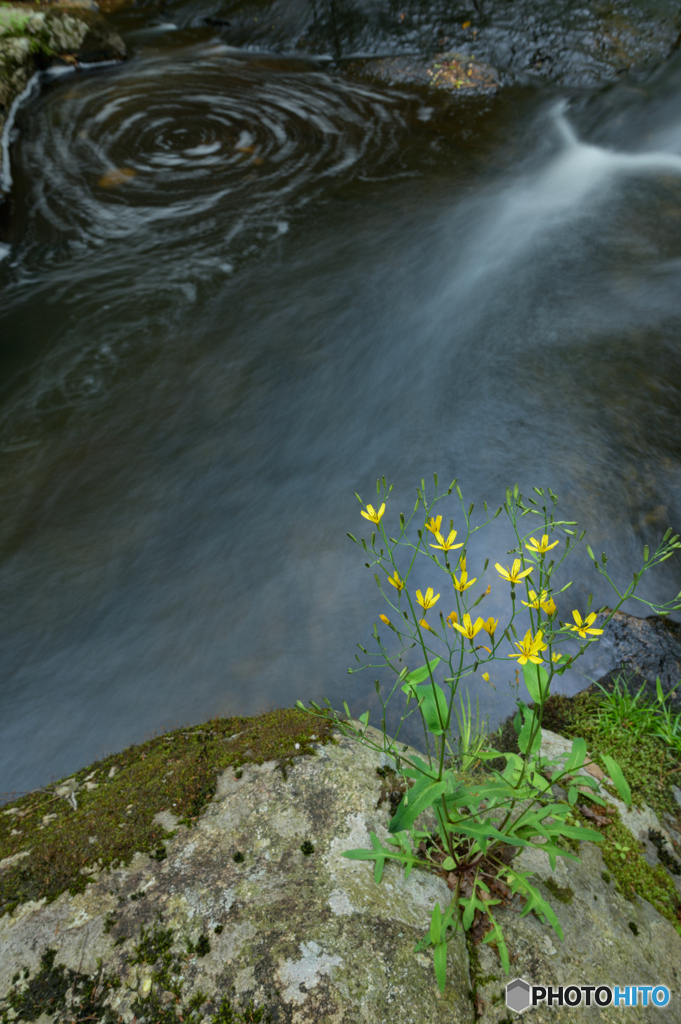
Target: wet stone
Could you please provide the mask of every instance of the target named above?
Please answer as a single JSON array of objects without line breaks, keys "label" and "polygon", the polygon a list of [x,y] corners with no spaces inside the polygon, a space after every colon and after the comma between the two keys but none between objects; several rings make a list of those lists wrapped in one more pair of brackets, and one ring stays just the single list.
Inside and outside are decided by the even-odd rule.
[{"label": "wet stone", "polygon": [[477,0],[473,6],[444,0],[406,0],[397,6],[390,0],[262,0],[255,6],[251,0],[169,0],[164,9],[178,25],[214,25],[229,45],[272,52],[301,52],[341,61],[363,58],[407,57],[407,65],[430,60],[435,53],[471,54],[483,65],[498,69],[503,84],[549,81],[568,86],[588,86],[617,80],[624,72],[664,61],[676,44],[679,35],[678,10],[672,0],[643,0],[635,5],[606,5],[596,0],[577,6],[569,0],[515,0],[514,4],[494,0]]},{"label": "wet stone", "polygon": [[[0,8],[0,134],[2,132],[13,103],[24,90],[35,73],[56,65],[64,66],[124,59],[126,54],[125,46],[121,38],[87,0],[66,4],[3,4]],[[0,154],[0,200],[2,197],[3,179],[2,154]]]},{"label": "wet stone", "polygon": [[344,69],[351,75],[372,79],[390,85],[424,85],[430,88],[463,95],[487,95],[495,93],[499,86],[499,76],[494,68],[462,53],[446,53],[427,61],[412,57],[389,57],[350,62]]},{"label": "wet stone", "polygon": [[[599,646],[599,658],[615,666],[600,679],[598,684],[612,691],[615,678],[624,672],[628,678],[627,687],[633,695],[643,686],[643,696],[654,700],[656,696],[656,679],[660,679],[662,690],[666,696],[676,687],[681,677],[681,624],[659,616],[640,618],[617,611],[612,620],[606,627]],[[681,706],[681,686],[670,697],[674,703]],[[606,618],[607,612],[598,617],[601,621]]]}]

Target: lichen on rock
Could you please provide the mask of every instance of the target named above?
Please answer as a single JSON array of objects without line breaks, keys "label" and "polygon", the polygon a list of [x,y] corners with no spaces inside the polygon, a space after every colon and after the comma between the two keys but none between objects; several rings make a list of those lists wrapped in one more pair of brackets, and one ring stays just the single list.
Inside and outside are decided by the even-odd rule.
[{"label": "lichen on rock", "polygon": [[[273,1020],[298,1024],[322,1020],[406,1024],[472,1022],[473,1014],[466,947],[461,931],[449,945],[449,985],[440,997],[430,955],[413,953],[427,926],[434,901],[445,907],[452,895],[442,879],[422,871],[405,881],[401,869],[389,864],[381,885],[375,885],[371,864],[347,860],[342,853],[352,846],[369,847],[369,830],[385,839],[390,808],[377,806],[382,781],[376,772],[383,759],[340,736],[335,744],[320,745],[315,755],[297,759],[284,778],[274,762],[244,766],[241,780],[230,769],[221,776],[213,798],[194,827],[178,826],[161,863],[139,854],[127,867],[104,873],[78,895],[64,894],[49,905],[29,904],[0,919],[0,998],[8,999],[14,975],[28,968],[33,977],[46,950],[55,950],[53,964],[94,979],[99,971],[121,983],[108,992],[106,1005],[125,1022],[143,1014],[145,1000],[179,1007],[186,1019],[192,1005],[203,1016],[218,1016],[225,999],[238,1008],[253,1005]],[[300,848],[307,839],[315,851],[306,856]],[[202,936],[204,956],[197,952]]]}]

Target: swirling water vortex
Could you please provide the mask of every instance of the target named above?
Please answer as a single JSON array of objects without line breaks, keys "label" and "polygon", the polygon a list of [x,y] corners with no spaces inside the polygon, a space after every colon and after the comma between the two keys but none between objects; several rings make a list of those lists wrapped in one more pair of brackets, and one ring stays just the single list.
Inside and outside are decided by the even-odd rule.
[{"label": "swirling water vortex", "polygon": [[165,275],[177,262],[177,249],[182,247],[184,270],[192,259],[204,272],[209,265],[228,270],[288,228],[288,217],[370,167],[372,174],[389,164],[399,150],[399,136],[404,126],[404,98],[335,77],[304,62],[244,58],[221,44],[188,47],[176,54],[141,58],[131,65],[59,85],[58,101],[45,100],[33,112],[18,151],[26,222],[20,259],[32,270],[87,256],[122,239],[134,248],[136,262]]}]

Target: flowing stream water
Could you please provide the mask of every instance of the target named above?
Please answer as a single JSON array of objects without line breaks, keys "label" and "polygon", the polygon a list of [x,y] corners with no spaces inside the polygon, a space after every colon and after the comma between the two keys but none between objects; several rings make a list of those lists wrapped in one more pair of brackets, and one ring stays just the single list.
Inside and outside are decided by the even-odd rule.
[{"label": "flowing stream water", "polygon": [[[344,535],[361,530],[354,490],[370,501],[378,474],[396,483],[388,515],[410,511],[420,477],[459,478],[467,501],[499,503],[507,484],[550,485],[623,581],[668,525],[680,529],[681,118],[678,108],[681,65],[673,60],[654,76],[589,91],[518,85],[488,97],[464,98],[355,80],[338,64],[230,48],[213,28],[174,28],[140,16],[118,18],[132,54],[127,64],[56,78],[20,108],[10,150],[13,188],[0,231],[0,607],[0,790],[27,789],[170,726],[327,696],[360,712],[373,703],[373,678],[346,673],[383,607],[362,558]],[[511,673],[500,667],[470,687],[493,725],[512,708]],[[609,599],[585,554],[574,562],[569,609]],[[672,562],[645,584],[646,597],[665,601],[680,589],[681,568]],[[497,525],[468,561],[507,561],[508,538]],[[561,681],[570,693],[586,684],[576,672]],[[504,594],[496,585],[488,611],[502,610]]]}]

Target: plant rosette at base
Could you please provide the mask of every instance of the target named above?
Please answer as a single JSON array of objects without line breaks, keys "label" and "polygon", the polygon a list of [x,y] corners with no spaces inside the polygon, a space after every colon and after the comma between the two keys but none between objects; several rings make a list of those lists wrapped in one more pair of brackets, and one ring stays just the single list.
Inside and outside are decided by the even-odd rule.
[{"label": "plant rosette at base", "polygon": [[[386,695],[377,678],[374,685],[382,708],[382,743],[369,732],[369,711],[354,721],[344,701],[344,713],[312,703],[308,713],[334,722],[341,732],[388,756],[403,781],[404,793],[391,820],[387,846],[372,832],[372,849],[347,850],[344,857],[375,861],[375,881],[380,882],[386,860],[399,861],[407,878],[415,868],[442,874],[454,895],[446,909],[435,903],[428,931],[414,951],[432,947],[438,987],[445,990],[448,943],[460,927],[497,950],[506,974],[509,970],[509,955],[504,935],[493,909],[518,895],[524,903],[522,916],[533,912],[563,938],[559,918],[526,872],[515,870],[512,859],[522,849],[540,844],[554,870],[557,856],[579,860],[574,850],[579,840],[601,841],[601,832],[574,822],[573,809],[584,785],[595,805],[607,806],[597,778],[579,771],[591,764],[584,738],[574,738],[568,759],[541,755],[542,714],[554,679],[601,637],[589,596],[585,613],[573,608],[570,621],[560,621],[556,601],[572,584],[555,587],[556,574],[585,537],[575,522],[555,518],[557,496],[549,489],[536,488],[525,502],[516,484],[493,514],[483,502],[483,515],[473,520],[474,504],[466,509],[457,480],[441,495],[436,474],[430,499],[422,480],[411,516],[400,515],[396,536],[389,536],[385,526],[386,504],[393,487],[377,480],[378,507],[362,503],[361,516],[374,526],[369,541],[348,535],[363,551],[391,613],[379,617],[390,632],[390,648],[374,625],[372,639],[375,655],[358,643],[364,659],[352,672],[368,668],[388,670],[394,678]],[[488,682],[487,666],[510,660],[521,670],[532,706],[518,697],[515,721],[519,753],[488,749],[478,723],[473,724],[469,697],[454,704],[464,680],[482,668],[481,677]],[[505,625],[474,613],[492,588],[483,584],[490,559],[479,569],[469,566],[467,552],[473,536],[490,525],[503,511],[515,537],[511,564],[494,563],[497,583],[508,589],[509,611]],[[663,606],[655,605],[635,594],[642,575],[681,548],[679,538],[668,529],[654,554],[645,546],[642,566],[625,588],[618,587],[609,572],[605,553],[598,561],[588,544],[585,548],[598,574],[610,585],[617,600],[602,627],[627,600],[637,600],[660,615],[681,608],[681,594]],[[425,759],[413,753],[399,738],[405,721],[418,714],[424,731]],[[618,763],[608,755],[601,758],[621,799],[630,807],[632,794]],[[386,709],[396,699],[405,702],[394,737],[386,735]],[[427,568],[441,584],[413,590],[409,579]],[[454,496],[457,509],[446,528],[438,504]],[[421,654],[423,666],[411,672],[404,662],[414,648]],[[434,830],[415,827],[424,811],[434,815]],[[558,784],[567,791],[567,800],[557,800],[552,789]],[[478,763],[487,767],[474,776],[467,771]],[[505,765],[501,771],[489,763],[501,758]],[[458,741],[453,732],[453,720],[458,724]]]}]

